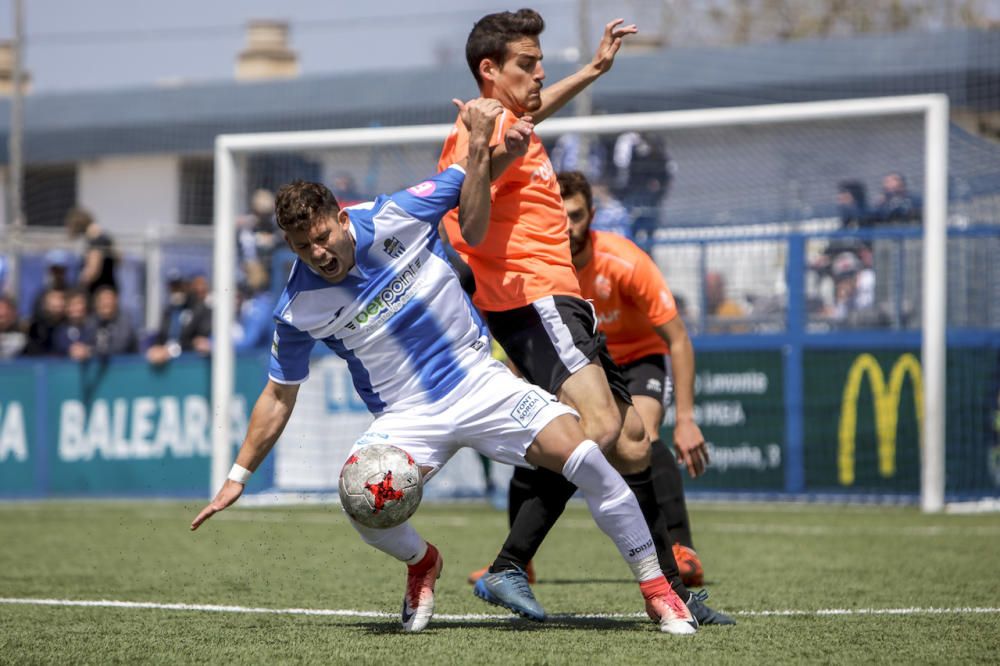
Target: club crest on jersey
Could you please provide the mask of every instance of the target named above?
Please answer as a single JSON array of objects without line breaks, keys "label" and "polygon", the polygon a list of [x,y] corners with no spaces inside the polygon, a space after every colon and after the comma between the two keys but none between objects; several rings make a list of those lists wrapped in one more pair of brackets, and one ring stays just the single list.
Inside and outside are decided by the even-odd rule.
[{"label": "club crest on jersey", "polygon": [[426,181],[407,189],[408,192],[417,197],[426,197],[432,194],[436,189],[436,185],[434,181]]},{"label": "club crest on jersey", "polygon": [[405,252],[406,248],[404,244],[396,237],[392,237],[385,240],[383,244],[383,251],[391,257],[396,258],[400,257]]},{"label": "club crest on jersey", "polygon": [[606,299],[610,298],[612,291],[612,287],[610,279],[605,275],[599,274],[595,277],[594,286],[597,296],[602,299]]},{"label": "club crest on jersey", "polygon": [[531,175],[531,180],[539,182],[547,182],[553,179],[555,174],[553,167],[549,160],[545,160]]}]

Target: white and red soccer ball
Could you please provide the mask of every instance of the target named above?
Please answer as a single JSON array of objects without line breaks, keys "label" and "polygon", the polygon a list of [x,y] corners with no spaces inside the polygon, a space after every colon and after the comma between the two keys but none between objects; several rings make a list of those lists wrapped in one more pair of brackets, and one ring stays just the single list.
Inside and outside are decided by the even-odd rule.
[{"label": "white and red soccer ball", "polygon": [[416,510],[422,498],[422,486],[419,468],[411,456],[400,448],[387,444],[371,444],[362,447],[349,457],[341,471],[339,481],[339,493],[342,507],[351,518],[368,527],[382,529],[396,526],[407,520]]}]

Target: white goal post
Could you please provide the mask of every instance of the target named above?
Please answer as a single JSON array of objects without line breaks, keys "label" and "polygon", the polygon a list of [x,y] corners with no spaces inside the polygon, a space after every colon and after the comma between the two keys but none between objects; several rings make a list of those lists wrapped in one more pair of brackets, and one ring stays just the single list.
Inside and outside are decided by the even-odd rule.
[{"label": "white goal post", "polygon": [[[836,101],[550,119],[535,128],[541,138],[570,133],[615,133],[644,130],[670,130],[831,120],[899,115],[922,115],[924,131],[924,212],[922,300],[923,444],[921,463],[921,508],[928,513],[944,509],[945,471],[946,245],[949,107],[946,95],[921,95]],[[442,124],[400,127],[266,133],[217,136],[215,147],[214,217],[214,290],[212,378],[213,449],[210,494],[214,494],[224,481],[233,460],[230,407],[234,386],[234,355],[232,337],[223,333],[232,329],[236,269],[235,224],[239,211],[237,169],[240,160],[251,153],[257,154],[356,146],[441,144],[453,126]]]}]

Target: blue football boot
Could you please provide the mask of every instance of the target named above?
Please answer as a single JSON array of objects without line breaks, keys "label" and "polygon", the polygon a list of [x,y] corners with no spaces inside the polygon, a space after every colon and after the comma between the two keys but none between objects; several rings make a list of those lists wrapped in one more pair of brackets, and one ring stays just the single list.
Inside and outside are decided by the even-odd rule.
[{"label": "blue football boot", "polygon": [[475,595],[486,602],[506,608],[523,617],[540,622],[545,620],[547,614],[535,598],[528,582],[528,578],[525,572],[518,568],[493,573],[487,572],[475,583],[473,590]]}]

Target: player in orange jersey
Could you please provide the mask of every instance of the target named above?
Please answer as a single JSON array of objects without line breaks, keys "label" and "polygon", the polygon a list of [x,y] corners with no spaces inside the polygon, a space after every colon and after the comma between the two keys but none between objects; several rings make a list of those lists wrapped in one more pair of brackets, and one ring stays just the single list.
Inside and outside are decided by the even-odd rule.
[{"label": "player in orange jersey", "polygon": [[[479,228],[460,228],[454,211],[442,221],[451,244],[473,271],[476,287],[473,301],[483,313],[493,335],[526,379],[546,388],[579,412],[585,433],[596,441],[633,491],[652,529],[660,514],[652,487],[649,440],[622,376],[598,333],[593,307],[582,298],[570,254],[567,221],[554,171],[542,143],[534,135],[526,153],[491,184],[491,218]],[[608,23],[592,61],[570,76],[543,90],[544,73],[539,36],[545,25],[540,15],[531,9],[486,15],[475,24],[466,42],[466,56],[482,97],[500,100],[506,112],[496,122],[494,144],[519,117],[541,122],[611,67],[624,38],[638,30],[620,19]],[[477,596],[535,620],[546,616],[531,592],[524,569],[576,489],[557,475],[540,470],[516,470],[508,499],[512,529],[498,557],[474,586]],[[652,536],[661,567],[677,594],[687,602],[696,618],[712,612],[682,584],[665,528]],[[442,149],[439,170],[465,155],[469,136],[458,120]]]},{"label": "player in orange jersey", "polygon": [[590,184],[580,171],[557,174],[568,217],[571,250],[583,295],[594,304],[602,332],[606,335],[610,353],[625,375],[636,408],[652,441],[652,470],[655,492],[672,539],[674,553],[686,585],[699,586],[703,581],[702,565],[694,549],[678,461],[659,439],[659,429],[663,422],[665,401],[671,400],[671,384],[676,414],[673,441],[678,456],[692,478],[699,476],[708,464],[709,460],[702,433],[694,420],[694,384],[695,364],[693,348],[677,309],[672,293],[652,259],[632,241],[615,234],[590,230],[595,211]]}]

